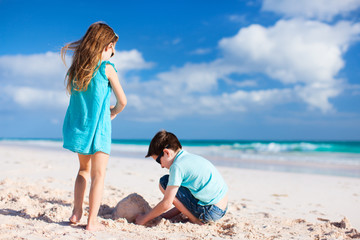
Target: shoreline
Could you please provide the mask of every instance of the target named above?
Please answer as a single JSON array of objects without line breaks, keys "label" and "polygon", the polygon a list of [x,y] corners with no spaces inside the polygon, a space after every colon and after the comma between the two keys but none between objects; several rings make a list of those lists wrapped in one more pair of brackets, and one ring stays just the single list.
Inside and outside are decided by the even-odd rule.
[{"label": "shoreline", "polygon": [[[158,179],[167,172],[149,159],[111,156],[108,166],[102,208],[99,219],[106,225],[106,232],[89,233],[80,228],[71,227],[66,223],[71,211],[73,189],[78,165],[75,153],[62,149],[44,149],[0,143],[1,164],[0,175],[0,216],[0,239],[22,238],[27,239],[46,239],[50,238],[63,239],[88,239],[92,237],[103,239],[162,239],[270,239],[277,235],[276,239],[290,239],[292,235],[297,239],[314,239],[318,235],[321,239],[348,238],[360,230],[360,220],[358,216],[360,209],[360,178],[355,178],[299,173],[267,171],[217,166],[229,187],[229,210],[223,219],[211,225],[199,226],[189,223],[163,221],[157,226],[150,228],[135,225],[122,219],[116,220],[109,219],[105,213],[115,207],[118,202],[131,193],[138,193],[153,207],[162,197],[158,187]],[[337,222],[339,227],[344,218],[345,228],[335,227]],[[86,223],[86,215],[81,221],[82,225]]]},{"label": "shoreline", "polygon": [[[303,160],[299,157],[296,159],[284,160],[286,155],[280,157],[268,155],[265,159],[261,154],[255,158],[253,157],[249,158],[244,152],[244,157],[237,158],[233,157],[217,156],[213,156],[196,152],[196,149],[189,148],[188,146],[184,146],[184,149],[199,155],[203,156],[212,162],[215,166],[255,170],[259,170],[277,172],[284,172],[309,174],[329,176],[335,176],[356,178],[360,178],[360,160],[359,163],[334,162]],[[3,140],[0,142],[0,146],[16,146],[24,148],[34,148],[39,150],[64,152],[62,151],[69,151],[62,148],[62,142],[58,140],[29,140],[24,141],[10,140],[11,141]],[[113,144],[110,157],[141,159],[145,159],[145,154],[147,150],[147,146],[141,145],[131,145],[132,147],[136,147],[138,149],[130,151],[122,148],[122,145]]]}]

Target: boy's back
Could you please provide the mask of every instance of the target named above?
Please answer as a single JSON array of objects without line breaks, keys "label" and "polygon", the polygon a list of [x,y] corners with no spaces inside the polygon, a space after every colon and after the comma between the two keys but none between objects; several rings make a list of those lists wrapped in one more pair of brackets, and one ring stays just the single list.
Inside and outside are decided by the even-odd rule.
[{"label": "boy's back", "polygon": [[199,200],[199,205],[204,205],[215,204],[223,198],[227,192],[228,188],[225,182],[220,174],[213,164],[204,158],[200,156],[193,154],[186,152],[188,151],[181,150],[177,155],[173,163],[170,168],[168,186],[183,186],[189,189],[194,196]]}]

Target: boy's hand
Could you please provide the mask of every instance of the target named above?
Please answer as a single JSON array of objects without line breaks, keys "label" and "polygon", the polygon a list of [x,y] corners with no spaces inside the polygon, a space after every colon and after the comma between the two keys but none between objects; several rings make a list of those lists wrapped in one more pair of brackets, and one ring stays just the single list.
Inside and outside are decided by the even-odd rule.
[{"label": "boy's hand", "polygon": [[141,214],[137,216],[135,222],[135,224],[140,225],[145,225],[146,222],[144,221],[145,217],[145,213],[144,215]]}]

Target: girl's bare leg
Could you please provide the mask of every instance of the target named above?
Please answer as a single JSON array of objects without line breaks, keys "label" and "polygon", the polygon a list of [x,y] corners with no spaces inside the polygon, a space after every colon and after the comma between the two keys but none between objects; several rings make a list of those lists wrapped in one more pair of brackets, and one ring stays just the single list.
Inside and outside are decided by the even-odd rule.
[{"label": "girl's bare leg", "polygon": [[100,230],[103,226],[97,221],[97,217],[102,197],[107,163],[108,163],[109,155],[102,152],[96,152],[91,158],[91,185],[89,197],[89,212],[88,223],[85,229],[92,231]]},{"label": "girl's bare leg", "polygon": [[[188,217],[191,222],[197,224],[202,225],[203,223],[188,210],[179,200],[175,197],[173,204],[177,210],[184,214],[184,215]],[[166,213],[172,214],[176,213],[176,210],[172,209],[165,213],[166,216],[168,214]],[[159,188],[164,195],[165,191],[161,185],[160,183],[159,186]]]},{"label": "girl's bare leg", "polygon": [[84,197],[86,189],[87,181],[90,175],[90,170],[91,164],[90,159],[91,155],[84,155],[78,154],[79,161],[80,165],[77,177],[76,178],[74,192],[74,206],[73,210],[72,215],[69,219],[71,223],[78,223],[80,220],[82,216],[83,206]]}]

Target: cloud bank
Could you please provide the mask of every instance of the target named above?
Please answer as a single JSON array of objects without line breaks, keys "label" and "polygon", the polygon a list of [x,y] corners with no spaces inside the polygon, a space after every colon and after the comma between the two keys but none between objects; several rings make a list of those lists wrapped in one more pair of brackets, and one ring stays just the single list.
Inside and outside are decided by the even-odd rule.
[{"label": "cloud bank", "polygon": [[295,0],[263,0],[262,11],[269,11],[273,12],[278,13],[287,17],[295,18],[314,19],[322,21],[329,21],[333,20],[336,16],[340,15],[345,16],[351,12],[357,10],[360,6],[360,0],[303,0],[299,1]]},{"label": "cloud bank", "polygon": [[[25,109],[40,109],[44,108],[56,110],[66,108],[68,101],[68,97],[65,90],[64,78],[66,73],[66,68],[61,61],[59,53],[48,52],[43,54],[21,55],[10,55],[0,56],[0,82],[2,86],[0,92],[2,99],[6,99],[6,102]],[[134,70],[138,70],[150,68],[153,64],[144,60],[141,53],[135,49],[128,51],[121,51],[117,53],[113,60],[118,70],[119,77],[122,78],[128,72]],[[3,105],[0,109],[9,107]]]},{"label": "cloud bank", "polygon": [[[273,108],[280,104],[302,103],[314,110],[319,110],[324,113],[334,110],[330,100],[340,94],[346,86],[346,82],[337,76],[345,64],[343,56],[353,42],[357,41],[360,33],[360,24],[343,21],[333,25],[316,21],[297,19],[281,20],[274,25],[267,28],[256,24],[240,29],[236,35],[221,39],[218,44],[218,49],[223,53],[221,57],[212,61],[197,64],[187,63],[181,67],[175,67],[168,71],[157,74],[154,80],[145,82],[130,84],[135,92],[142,92],[136,96],[136,105],[139,112],[149,108],[155,114],[166,112],[167,119],[183,115],[202,114],[215,114],[254,111]],[[253,80],[249,82],[232,81],[231,76],[236,75],[240,76],[245,74],[261,74],[265,76],[267,81],[276,82],[282,86],[270,89],[262,88]],[[218,86],[222,83],[238,86],[236,90],[228,91],[223,90]],[[255,88],[251,90],[242,89],[248,86]],[[153,89],[148,91],[139,89]]]},{"label": "cloud bank", "polygon": [[[360,1],[350,0],[338,1],[334,0],[322,1],[264,0],[262,10],[275,12],[286,17],[267,27],[257,24],[242,27],[235,35],[219,39],[217,47],[219,57],[202,63],[187,62],[182,66],[173,67],[167,71],[154,73],[151,77],[144,78],[141,74],[142,70],[154,68],[155,63],[146,61],[138,49],[118,52],[112,60],[116,65],[120,79],[125,85],[125,90],[129,99],[127,110],[132,119],[141,119],[145,117],[152,120],[171,119],[181,116],[225,114],[253,112],[271,109],[284,104],[298,104],[323,113],[334,111],[331,100],[341,94],[347,85],[346,80],[339,77],[339,72],[345,67],[344,55],[352,44],[360,40],[360,23],[342,20],[331,24],[329,22],[337,16],[344,16],[360,7]],[[7,103],[26,109],[65,109],[69,98],[65,94],[64,78],[66,70],[62,64],[58,53],[48,52],[41,54],[0,56],[0,79],[2,86],[0,93]],[[199,55],[209,53],[212,49],[199,48],[190,54]],[[251,79],[247,76],[260,76],[260,81],[256,77]],[[128,72],[135,72],[132,76],[128,78]],[[173,44],[179,43],[182,39],[176,39]],[[268,81],[272,84],[263,84]]]},{"label": "cloud bank", "polygon": [[237,63],[237,73],[243,73],[256,72],[264,74],[274,80],[279,81],[286,87],[291,86],[297,96],[312,107],[317,108],[325,112],[332,109],[329,99],[336,96],[342,91],[343,79],[337,79],[337,75],[344,66],[343,56],[350,44],[359,38],[360,31],[360,24],[354,24],[350,22],[340,22],[333,26],[319,22],[294,19],[292,20],[280,20],[275,25],[268,28],[258,25],[252,25],[246,28],[241,29],[235,36],[220,40],[219,45],[224,54],[224,61],[229,65]]}]

